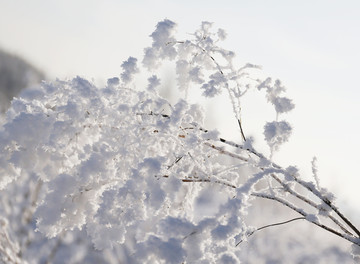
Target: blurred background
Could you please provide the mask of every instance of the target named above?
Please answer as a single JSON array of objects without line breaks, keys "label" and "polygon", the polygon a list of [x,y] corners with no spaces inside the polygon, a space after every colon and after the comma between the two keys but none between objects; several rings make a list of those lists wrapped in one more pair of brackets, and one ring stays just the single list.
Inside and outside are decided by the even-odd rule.
[{"label": "blurred background", "polygon": [[2,114],[10,107],[10,103],[13,97],[18,95],[23,89],[27,88],[32,85],[37,85],[40,81],[45,79],[45,75],[40,71],[20,57],[10,54],[0,49],[0,113]]},{"label": "blurred background", "polygon": [[[288,89],[288,94],[296,104],[296,109],[285,117],[294,127],[294,133],[289,142],[274,155],[274,160],[282,166],[297,165],[305,179],[311,179],[311,159],[317,155],[320,181],[322,185],[332,191],[338,199],[338,205],[356,225],[360,225],[358,150],[360,146],[359,132],[360,124],[360,85],[358,79],[360,52],[359,16],[360,2],[348,0],[341,1],[325,0],[304,1],[298,2],[282,0],[267,1],[263,0],[183,1],[154,0],[150,1],[80,0],[74,1],[36,0],[32,1],[18,0],[0,0],[0,110],[5,111],[11,98],[18,95],[21,89],[39,82],[43,79],[68,78],[79,75],[89,79],[101,86],[109,78],[120,75],[122,61],[132,55],[141,61],[143,48],[151,44],[149,36],[159,21],[167,18],[177,22],[180,35],[185,38],[199,27],[202,21],[214,22],[216,27],[224,28],[229,35],[223,47],[235,51],[237,59],[238,66],[248,62],[261,65],[265,74],[274,78],[279,78]],[[264,123],[273,119],[274,115],[267,107],[264,98],[254,91],[243,102],[243,124],[246,134],[254,136],[256,147],[265,152],[262,132]],[[230,105],[225,97],[207,102],[207,111],[211,117],[208,121],[208,128],[217,128],[225,138],[240,140],[236,122],[233,118]],[[166,89],[171,82],[165,75],[162,89]],[[196,102],[199,98],[190,98]]]}]

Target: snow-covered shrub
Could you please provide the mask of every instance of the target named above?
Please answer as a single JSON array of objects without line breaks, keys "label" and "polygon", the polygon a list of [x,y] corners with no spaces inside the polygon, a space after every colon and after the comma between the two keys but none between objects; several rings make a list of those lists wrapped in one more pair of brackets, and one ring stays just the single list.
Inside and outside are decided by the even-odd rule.
[{"label": "snow-covered shrub", "polygon": [[[204,22],[191,40],[177,40],[175,36],[175,23],[166,19],[158,23],[152,36],[153,46],[146,48],[141,68],[136,58],[130,57],[121,64],[123,71],[120,76],[109,79],[106,87],[98,87],[82,78],[44,83],[36,89],[28,90],[19,98],[14,99],[0,132],[0,192],[2,205],[1,216],[14,222],[4,230],[8,234],[11,251],[0,247],[2,253],[33,262],[50,262],[65,261],[71,263],[92,261],[142,263],[239,263],[241,243],[261,228],[255,228],[244,220],[252,201],[258,197],[281,203],[301,216],[287,221],[306,220],[352,243],[355,249],[360,245],[359,232],[333,204],[333,196],[315,183],[303,181],[295,167],[282,168],[271,159],[272,155],[290,137],[292,126],[285,120],[277,120],[282,114],[295,108],[293,102],[284,96],[285,88],[278,79],[253,77],[253,71],[259,71],[259,67],[251,64],[236,69],[233,63],[235,54],[217,45],[226,37],[224,30],[213,31],[211,23]],[[205,97],[213,97],[224,92],[228,94],[243,142],[237,143],[222,138],[217,131],[204,127],[204,113],[201,107],[180,99],[173,105],[159,95],[157,89],[162,80],[153,73],[165,60],[171,60],[175,65],[179,90],[200,89]],[[275,120],[264,124],[264,136],[270,150],[270,156],[259,153],[245,135],[241,118],[241,102],[249,89],[265,90],[266,98],[274,106]],[[148,84],[143,88],[134,88],[136,78],[143,68],[149,69]],[[224,156],[232,160],[232,164],[223,161]],[[309,199],[304,190],[313,195]],[[34,251],[38,257],[34,261]]]}]

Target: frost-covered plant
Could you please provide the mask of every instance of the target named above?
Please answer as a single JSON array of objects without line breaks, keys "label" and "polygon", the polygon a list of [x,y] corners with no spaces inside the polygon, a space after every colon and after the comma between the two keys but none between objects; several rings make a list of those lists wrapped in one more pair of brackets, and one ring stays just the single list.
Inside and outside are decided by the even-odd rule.
[{"label": "frost-covered plant", "polygon": [[[283,168],[272,161],[272,155],[290,137],[292,126],[280,116],[294,108],[292,101],[284,96],[285,88],[278,79],[253,77],[260,67],[249,64],[237,69],[233,63],[235,54],[217,45],[227,36],[224,30],[213,31],[212,24],[204,21],[199,30],[194,33],[191,40],[179,41],[174,36],[176,24],[169,20],[160,21],[151,35],[153,42],[151,47],[146,48],[142,64],[149,71],[148,84],[144,89],[134,88],[136,79],[142,68],[134,56],[123,62],[121,76],[109,79],[105,87],[96,87],[90,82],[80,77],[69,80],[43,84],[36,89],[25,92],[21,98],[14,99],[0,132],[0,184],[3,207],[0,212],[3,217],[22,215],[22,222],[14,225],[9,237],[10,250],[1,250],[15,259],[26,255],[27,248],[41,248],[48,253],[46,262],[64,249],[60,246],[86,240],[108,256],[111,249],[117,249],[117,257],[131,263],[240,263],[238,251],[242,242],[258,230],[243,221],[253,199],[260,198],[275,201],[298,213],[300,217],[286,221],[306,220],[352,243],[356,254],[360,242],[360,231],[335,207],[333,195],[319,186],[315,161],[313,167],[316,184],[302,180],[296,167]],[[176,68],[177,82],[180,90],[200,89],[205,97],[213,97],[223,92],[228,94],[243,142],[237,143],[221,138],[218,132],[204,127],[204,113],[201,107],[181,99],[173,105],[159,95],[157,89],[162,80],[154,73],[166,59],[172,61]],[[275,107],[276,119],[264,125],[264,135],[271,154],[267,156],[255,150],[251,138],[246,137],[241,119],[241,101],[249,89],[265,90],[267,100]],[[35,229],[48,237],[50,246],[36,240]],[[11,199],[16,190],[28,191],[27,198]],[[213,208],[204,208],[204,204],[215,197]],[[232,165],[224,161],[223,156],[233,160]],[[22,204],[15,210],[7,204]],[[77,252],[75,262],[85,257]],[[24,241],[15,241],[23,233]],[[215,186],[219,193],[212,193]]]}]

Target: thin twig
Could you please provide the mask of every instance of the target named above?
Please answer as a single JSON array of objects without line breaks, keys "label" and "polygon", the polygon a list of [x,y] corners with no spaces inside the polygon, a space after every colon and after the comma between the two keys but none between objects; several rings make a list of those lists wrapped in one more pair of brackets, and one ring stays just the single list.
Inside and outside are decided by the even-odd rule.
[{"label": "thin twig", "polygon": [[183,156],[179,156],[181,157],[176,157],[175,161],[170,165],[169,165],[167,169],[170,169],[171,168],[183,158]]},{"label": "thin twig", "polygon": [[[251,233],[247,234],[247,237],[249,237],[255,233],[256,232],[266,228],[276,226],[285,224],[289,223],[293,221],[300,220],[304,220],[307,218],[303,217],[299,217],[297,218],[291,219],[286,221],[272,224],[266,225],[256,229],[257,230],[252,231]],[[244,241],[242,240],[240,241],[235,245],[237,246],[242,242]]]},{"label": "thin twig", "polygon": [[[246,148],[242,145],[220,137],[219,140],[221,142],[230,146],[244,150],[258,157],[259,158],[266,158],[263,155],[258,152],[257,153],[254,149]],[[203,130],[207,132],[209,130]]]},{"label": "thin twig", "polygon": [[216,146],[213,144],[211,144],[207,142],[204,143],[204,144],[218,151],[222,154],[224,154],[233,158],[235,158],[241,160],[245,162],[246,162],[250,161],[248,159],[233,153],[225,150],[220,147]]},{"label": "thin twig", "polygon": [[240,119],[237,119],[239,126],[242,138],[244,141],[245,143],[246,140],[243,130]]},{"label": "thin twig", "polygon": [[181,179],[182,182],[188,182],[186,183],[195,182],[209,182],[213,183],[220,184],[236,189],[237,187],[234,185],[225,181],[219,180],[203,179],[199,179],[188,178],[184,179]]},{"label": "thin twig", "polygon": [[[235,103],[233,99],[236,98],[235,92],[230,90],[229,85],[227,80],[225,87],[228,92],[231,101],[233,106],[233,109],[234,113],[239,125],[241,136],[245,143],[246,139],[246,138],[242,127],[240,118],[241,114],[239,113],[242,111],[236,111]],[[216,66],[221,75],[225,76],[221,66],[220,65],[212,55],[206,50],[198,44],[196,44],[191,41],[187,42],[193,46],[199,49],[207,56],[211,59]],[[183,44],[186,42],[184,41],[176,41],[174,42],[167,42],[166,45],[173,44]],[[238,97],[237,96],[238,102],[240,106],[240,102]],[[236,79],[237,87],[238,89],[238,82]],[[217,51],[217,52],[221,54],[221,52]]]},{"label": "thin twig", "polygon": [[358,236],[360,239],[360,231],[343,215],[331,202],[331,201],[326,198],[319,192],[314,192],[314,191],[306,182],[301,180],[296,177],[294,177],[295,181],[297,182],[304,187],[314,194],[319,198],[327,205],[344,221]]},{"label": "thin twig", "polygon": [[[269,175],[283,186],[284,190],[288,192],[297,198],[308,204],[313,207],[319,210],[321,209],[319,205],[305,197],[301,195],[294,190],[292,189],[286,184],[278,177],[273,173]],[[346,233],[349,235],[354,235],[346,229],[338,220],[331,215],[329,213],[328,217],[337,225]]]},{"label": "thin twig", "polygon": [[[319,192],[314,192],[314,189],[310,188],[307,183],[292,175],[291,175],[296,182],[302,186],[307,189],[312,193],[319,198],[327,205],[345,222],[357,235],[360,239],[360,232],[343,214],[327,199]],[[260,158],[265,158],[263,155],[252,149],[247,149],[243,147],[243,146],[227,140],[220,138],[219,140],[224,143],[240,149],[245,150],[251,153]],[[347,229],[331,216],[329,216],[340,228],[347,233],[349,233],[349,231],[345,231]],[[283,170],[280,166],[273,162],[269,163],[275,168]]]},{"label": "thin twig", "polygon": [[[209,54],[206,50],[199,45],[194,43],[190,41],[188,43],[193,46],[199,49],[207,56],[212,60],[218,69],[221,74],[224,75],[223,71],[222,71],[221,67],[214,58],[214,57]],[[183,44],[186,42],[184,41],[176,41],[174,42],[167,42],[166,45],[173,44]]]},{"label": "thin twig", "polygon": [[350,241],[350,242],[360,246],[360,241],[359,239],[354,237],[347,234],[343,234],[329,227],[314,220],[307,218],[308,214],[304,211],[303,210],[296,207],[294,205],[283,199],[272,195],[268,195],[263,193],[252,193],[251,195],[255,196],[256,197],[268,199],[276,201],[286,206],[305,217],[306,219],[308,221],[327,231],[332,233],[346,240]]},{"label": "thin twig", "polygon": [[[330,201],[319,192],[310,187],[307,182],[301,180],[294,175],[290,175],[297,183],[307,189],[316,196],[327,205],[348,225],[357,235],[360,239],[360,232]],[[247,151],[252,154],[260,158],[266,158],[262,154],[254,150],[255,149],[246,148],[242,145],[230,141],[223,138],[219,138],[219,141],[228,145]],[[232,153],[212,144],[205,142],[205,144],[217,150],[221,153],[229,156],[243,161],[248,162],[249,160],[236,154]],[[319,209],[318,205],[317,205],[289,188],[285,189],[293,195],[299,199],[318,209]],[[333,216],[329,215],[329,218],[336,224],[346,233],[349,235],[351,234],[340,222],[336,220]],[[273,162],[269,161],[271,166],[277,169],[279,169],[285,172],[285,170],[280,166]],[[149,115],[161,116],[167,118],[171,116],[158,114],[151,112]],[[201,128],[199,129],[205,133],[209,131],[205,129]],[[336,234],[341,234],[334,230],[333,231],[327,230]],[[141,113],[137,113],[137,115],[146,115]],[[279,183],[284,186],[282,182]],[[273,175],[271,175],[274,179]]]},{"label": "thin twig", "polygon": [[145,116],[143,115],[149,116],[147,115],[154,116],[160,116],[166,118],[170,118],[170,116],[165,114],[163,114],[155,113],[151,111],[150,113],[136,113],[136,115]]}]

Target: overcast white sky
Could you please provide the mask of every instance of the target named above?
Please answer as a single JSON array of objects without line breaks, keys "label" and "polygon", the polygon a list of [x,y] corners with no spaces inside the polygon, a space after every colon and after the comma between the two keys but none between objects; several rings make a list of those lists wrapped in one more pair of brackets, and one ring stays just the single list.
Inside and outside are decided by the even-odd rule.
[{"label": "overcast white sky", "polygon": [[[236,52],[239,63],[248,62],[262,65],[264,71],[270,76],[281,79],[288,88],[288,92],[296,104],[296,110],[287,117],[295,128],[291,142],[282,148],[279,154],[275,155],[275,160],[284,166],[297,164],[306,176],[311,175],[310,163],[314,155],[318,156],[320,179],[323,184],[336,194],[343,208],[360,212],[359,197],[359,148],[360,108],[359,104],[360,90],[359,77],[360,45],[360,1],[307,0],[309,1],[268,0],[174,1],[154,0],[150,1],[80,0],[31,0],[0,0],[0,47],[22,56],[47,73],[50,78],[79,75],[91,78],[97,81],[119,75],[121,62],[131,55],[140,58],[144,47],[150,43],[148,36],[153,30],[158,21],[168,18],[178,23],[180,32],[192,32],[200,25],[201,21],[210,21],[229,32],[226,47]],[[264,123],[256,120],[263,115],[267,116],[257,104],[252,100],[250,104],[243,106],[244,112],[243,122],[248,134],[260,135]],[[229,114],[213,109],[212,113],[217,119],[217,124],[226,136],[231,137],[227,124]],[[358,223],[360,218],[354,215]]]}]

